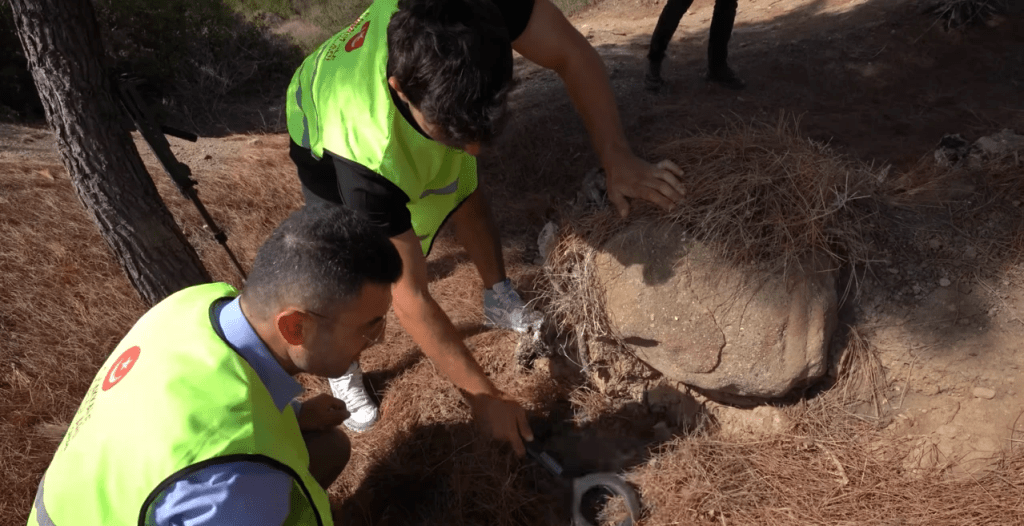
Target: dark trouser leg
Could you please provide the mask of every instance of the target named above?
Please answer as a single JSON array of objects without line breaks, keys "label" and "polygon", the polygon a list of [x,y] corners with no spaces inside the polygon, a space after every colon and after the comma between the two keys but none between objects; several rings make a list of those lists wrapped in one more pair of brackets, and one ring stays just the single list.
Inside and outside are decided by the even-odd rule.
[{"label": "dark trouser leg", "polygon": [[660,15],[652,36],[648,56],[648,66],[644,80],[646,88],[651,91],[659,91],[663,83],[661,76],[661,65],[668,45],[682,17],[691,5],[693,0],[669,0]]},{"label": "dark trouser leg", "polygon": [[652,35],[648,56],[648,60],[653,63],[659,63],[663,60],[667,47],[683,16],[691,5],[693,0],[668,0],[668,1],[661,14]]},{"label": "dark trouser leg", "polygon": [[302,147],[292,141],[290,145],[290,157],[295,165],[302,188],[304,198],[306,206],[329,206],[333,204],[343,204],[342,199],[338,189],[336,172],[334,166],[333,160],[326,156],[319,160],[314,158],[310,150]]},{"label": "dark trouser leg", "polygon": [[303,437],[310,457],[310,473],[325,490],[334,482],[344,469],[350,457],[351,447],[348,437],[339,426],[326,431],[303,432]]},{"label": "dark trouser leg", "polygon": [[737,10],[738,0],[716,0],[711,23],[708,53],[708,66],[711,71],[723,70],[728,67],[728,45],[731,35]]},{"label": "dark trouser leg", "polygon": [[711,24],[708,51],[708,79],[730,89],[743,89],[745,84],[732,70],[728,65],[728,44],[731,36],[737,9],[737,0],[716,0]]}]

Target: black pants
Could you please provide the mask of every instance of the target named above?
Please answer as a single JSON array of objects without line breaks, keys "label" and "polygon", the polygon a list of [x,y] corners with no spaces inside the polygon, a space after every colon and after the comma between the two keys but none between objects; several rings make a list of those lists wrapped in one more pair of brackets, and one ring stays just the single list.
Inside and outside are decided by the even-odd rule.
[{"label": "black pants", "polygon": [[[727,66],[728,52],[728,45],[733,27],[737,9],[738,0],[716,0],[711,23],[708,51],[708,68],[713,71]],[[648,55],[648,59],[652,62],[661,62],[664,58],[666,49],[684,14],[692,4],[693,0],[669,0],[660,16],[652,36]]]}]

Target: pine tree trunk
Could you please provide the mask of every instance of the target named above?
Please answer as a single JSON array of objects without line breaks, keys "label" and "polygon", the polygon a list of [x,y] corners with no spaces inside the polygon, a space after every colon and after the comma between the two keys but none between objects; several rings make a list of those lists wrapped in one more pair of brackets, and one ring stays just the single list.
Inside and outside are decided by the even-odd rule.
[{"label": "pine tree trunk", "polygon": [[152,304],[185,287],[211,281],[210,276],[164,204],[140,157],[130,133],[126,128],[106,70],[97,20],[90,0],[10,0],[18,32],[50,126],[55,134],[60,158],[69,173],[79,199],[92,215],[97,226],[133,285],[144,300]]}]

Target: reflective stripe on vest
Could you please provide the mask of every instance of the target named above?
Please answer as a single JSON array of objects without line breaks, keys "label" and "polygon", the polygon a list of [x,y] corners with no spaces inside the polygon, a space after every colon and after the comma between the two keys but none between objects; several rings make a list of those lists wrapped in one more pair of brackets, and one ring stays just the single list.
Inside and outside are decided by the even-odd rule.
[{"label": "reflective stripe on vest", "polygon": [[454,194],[458,189],[459,183],[458,179],[447,186],[443,188],[435,189],[428,189],[423,191],[420,196],[421,199],[431,195],[445,195]]},{"label": "reflective stripe on vest", "polygon": [[393,104],[386,76],[388,23],[397,9],[397,0],[376,0],[352,25],[330,38],[305,60],[293,76],[286,99],[286,113],[290,138],[296,143],[310,149],[315,158],[322,158],[325,152],[353,161],[386,178],[400,188],[407,196],[413,230],[420,239],[423,253],[428,253],[438,230],[451,212],[477,188],[477,160],[463,151],[451,148],[425,137],[409,124]]},{"label": "reflective stripe on vest", "polygon": [[309,471],[309,457],[291,404],[280,410],[252,367],[216,334],[210,320],[212,303],[238,293],[227,284],[208,284],[188,288],[167,298],[140,318],[100,369],[55,454],[38,491],[29,524],[47,526],[51,524],[95,526],[145,524],[151,522],[152,504],[176,481],[209,464],[249,459],[277,467],[293,477],[288,525],[332,524],[329,499]]},{"label": "reflective stripe on vest", "polygon": [[40,526],[55,526],[46,509],[44,499],[44,491],[45,473],[41,481],[40,481],[34,503],[33,509],[33,513],[35,520],[33,521],[30,515],[29,526],[34,524]]}]

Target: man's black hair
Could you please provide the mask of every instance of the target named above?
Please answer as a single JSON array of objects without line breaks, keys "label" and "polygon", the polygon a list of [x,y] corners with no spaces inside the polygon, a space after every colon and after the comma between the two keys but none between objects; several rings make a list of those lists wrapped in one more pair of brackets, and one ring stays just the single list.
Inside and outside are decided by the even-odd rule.
[{"label": "man's black hair", "polygon": [[395,247],[385,235],[352,210],[342,206],[320,207],[306,206],[292,214],[279,225],[259,249],[242,293],[248,307],[260,315],[271,315],[273,309],[289,304],[327,316],[334,312],[335,308],[358,297],[365,283],[391,284],[397,281],[402,271],[402,261]]},{"label": "man's black hair", "polygon": [[507,95],[512,86],[512,50],[508,32],[498,8],[489,0],[400,0],[398,12],[393,15],[388,27],[388,76],[394,76],[410,103],[424,115],[425,119],[441,128],[447,144],[461,146],[475,142],[487,143],[500,132],[505,116]]}]

